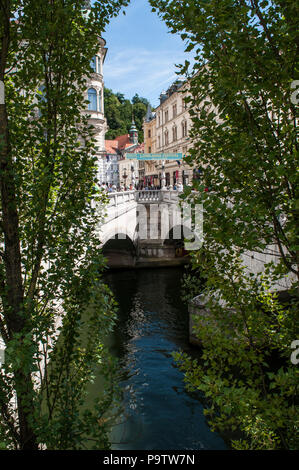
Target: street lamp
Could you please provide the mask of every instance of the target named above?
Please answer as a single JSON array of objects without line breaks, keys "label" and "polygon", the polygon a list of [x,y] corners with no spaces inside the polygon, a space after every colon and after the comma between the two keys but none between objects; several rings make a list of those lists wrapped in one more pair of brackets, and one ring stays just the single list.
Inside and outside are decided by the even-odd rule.
[{"label": "street lamp", "polygon": [[166,182],[165,165],[165,160],[162,160],[162,174],[161,185],[161,189],[164,190],[166,189]]},{"label": "street lamp", "polygon": [[134,165],[131,165],[131,180],[133,188],[135,189],[135,170]]},{"label": "street lamp", "polygon": [[126,180],[127,176],[128,176],[126,172],[126,168],[125,167],[123,174],[123,179],[125,187],[126,185]]}]

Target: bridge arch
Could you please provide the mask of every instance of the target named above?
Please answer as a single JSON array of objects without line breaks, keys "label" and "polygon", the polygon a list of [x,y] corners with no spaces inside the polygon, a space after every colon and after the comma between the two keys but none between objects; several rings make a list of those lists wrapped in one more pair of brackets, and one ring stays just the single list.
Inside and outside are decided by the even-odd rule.
[{"label": "bridge arch", "polygon": [[123,268],[134,267],[136,262],[137,252],[136,247],[136,243],[124,232],[120,232],[116,233],[114,232],[106,235],[105,240],[102,244],[102,252],[104,256],[107,260],[109,267],[114,268]]},{"label": "bridge arch", "polygon": [[190,228],[181,224],[171,227],[167,235],[163,241],[163,245],[170,247],[172,246],[176,257],[186,256],[191,252],[187,248],[189,247],[185,245],[185,240],[190,240],[190,245],[198,241],[198,238]]},{"label": "bridge arch", "polygon": [[124,238],[127,237],[131,240],[134,245],[136,246],[138,235],[136,228],[136,224],[130,227],[131,226],[126,226],[115,224],[117,225],[113,227],[109,230],[104,230],[100,235],[101,243],[101,247],[105,247],[103,246],[111,239],[115,239],[119,238],[116,236],[120,235]]}]

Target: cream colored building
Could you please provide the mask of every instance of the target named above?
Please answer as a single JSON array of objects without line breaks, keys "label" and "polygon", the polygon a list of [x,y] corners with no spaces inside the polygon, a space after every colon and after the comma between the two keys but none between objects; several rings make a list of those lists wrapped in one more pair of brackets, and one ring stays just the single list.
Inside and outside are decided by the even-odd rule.
[{"label": "cream colored building", "polygon": [[[144,137],[144,153],[156,153],[156,115],[152,111],[149,105],[147,112],[143,125]],[[157,171],[158,166],[158,162],[154,161],[139,161],[139,181],[143,187],[154,186],[160,186],[159,175]]]},{"label": "cream colored building", "polygon": [[[184,100],[188,93],[188,82],[176,81],[169,88],[166,92],[162,92],[160,96],[160,104],[155,111],[155,118],[151,121],[145,120],[144,127],[144,139],[151,144],[152,153],[181,153],[186,156],[191,145],[189,133],[192,123],[187,106]],[[193,169],[185,163],[172,160],[166,160],[164,169],[166,180],[166,186],[172,186],[178,183],[188,184],[192,179],[193,173]],[[163,171],[161,162],[145,162],[145,175],[148,177],[153,176],[152,180],[157,182],[161,185]],[[152,134],[154,137],[149,142],[148,132],[152,127],[155,122],[155,129]]]},{"label": "cream colored building", "polygon": [[145,153],[155,153],[156,151],[156,117],[155,113],[152,112],[150,107],[149,105],[147,112],[144,122],[143,128],[144,132]]},{"label": "cream colored building", "polygon": [[[156,110],[156,153],[181,153],[186,156],[191,145],[189,134],[192,123],[187,106],[184,100],[188,93],[188,82],[176,81],[166,92],[162,92],[160,96],[160,104]],[[179,163],[175,161],[165,161],[166,186],[178,183],[188,184],[192,179],[193,172],[192,168],[183,162]],[[163,168],[160,164],[159,171]]]},{"label": "cream colored building", "polygon": [[113,140],[106,140],[106,153],[117,157],[118,173],[118,185],[122,188],[133,189],[139,185],[139,160],[135,159],[126,159],[126,153],[144,153],[144,144],[138,144],[138,130],[133,119],[129,134],[125,134],[117,137]]}]

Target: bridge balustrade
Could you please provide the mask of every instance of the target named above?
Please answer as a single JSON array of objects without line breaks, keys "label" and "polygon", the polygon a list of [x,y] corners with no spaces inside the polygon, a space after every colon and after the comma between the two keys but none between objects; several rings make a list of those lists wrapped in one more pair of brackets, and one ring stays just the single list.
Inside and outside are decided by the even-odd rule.
[{"label": "bridge balustrade", "polygon": [[130,202],[135,200],[135,192],[133,191],[125,191],[123,192],[117,192],[109,193],[107,194],[109,199],[108,208],[115,207],[116,207],[122,204]]},{"label": "bridge balustrade", "polygon": [[136,201],[139,202],[154,202],[156,203],[161,201],[161,191],[159,190],[139,190],[137,191],[136,192]]},{"label": "bridge balustrade", "polygon": [[179,192],[175,190],[137,190],[136,193],[136,201],[142,203],[152,203],[167,202],[169,203],[178,202],[178,200]]}]

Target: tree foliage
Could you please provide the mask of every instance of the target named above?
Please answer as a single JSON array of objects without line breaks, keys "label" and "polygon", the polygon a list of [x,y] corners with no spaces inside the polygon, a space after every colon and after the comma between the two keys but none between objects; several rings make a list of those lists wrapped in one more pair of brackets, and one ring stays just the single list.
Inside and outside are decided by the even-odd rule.
[{"label": "tree foliage", "polygon": [[[294,1],[225,0],[221,1],[189,0],[149,0],[152,6],[166,22],[173,33],[179,33],[187,43],[186,51],[194,50],[195,62],[190,78],[190,96],[187,100],[193,122],[191,134],[193,146],[187,162],[202,170],[202,179],[193,183],[196,194],[185,194],[186,200],[205,203],[205,233],[203,248],[193,254],[194,267],[200,267],[207,280],[206,290],[209,300],[205,311],[207,318],[197,321],[196,332],[203,346],[201,362],[193,362],[187,355],[176,356],[186,374],[187,386],[204,391],[207,398],[207,413],[214,428],[223,431],[239,430],[242,435],[233,440],[233,447],[255,449],[296,448],[298,444],[298,368],[290,361],[292,341],[298,338],[298,285],[299,251],[298,223],[299,217],[298,178],[297,101],[293,81],[298,79],[298,36],[297,31],[298,3]],[[252,256],[264,260],[264,267],[249,271],[243,266],[251,264]],[[277,291],[282,289],[288,279],[288,302],[283,302]],[[187,74],[190,63],[186,62],[182,67],[182,72]]]},{"label": "tree foliage", "polygon": [[133,117],[138,131],[138,141],[143,143],[143,120],[146,114],[148,103],[148,99],[140,97],[137,93],[132,99],[132,101],[125,99],[124,95],[120,93],[113,93],[112,89],[105,88],[104,92],[105,110],[105,117],[106,117],[109,130],[106,134],[106,139],[114,139],[115,137],[129,133],[132,123]]},{"label": "tree foliage", "polygon": [[[97,162],[93,129],[87,123],[86,81],[91,72],[89,63],[99,47],[98,36],[110,19],[128,2],[124,0],[95,1],[88,16],[82,0],[2,0],[0,4],[1,57],[0,68],[0,80],[5,83],[6,103],[0,105],[1,233],[0,295],[1,299],[0,322],[1,333],[6,345],[5,363],[0,372],[0,439],[8,448],[25,449],[78,449],[93,445],[99,448],[108,447],[107,431],[103,415],[114,395],[111,377],[113,366],[107,358],[103,344],[105,335],[112,327],[114,315],[114,303],[100,276],[104,263],[99,251],[97,224],[101,223],[102,215],[97,206],[105,204],[105,196],[96,187]],[[105,391],[91,410],[86,407],[88,388],[95,370],[101,371],[107,380]],[[82,329],[88,333],[87,338],[82,338]]]}]

